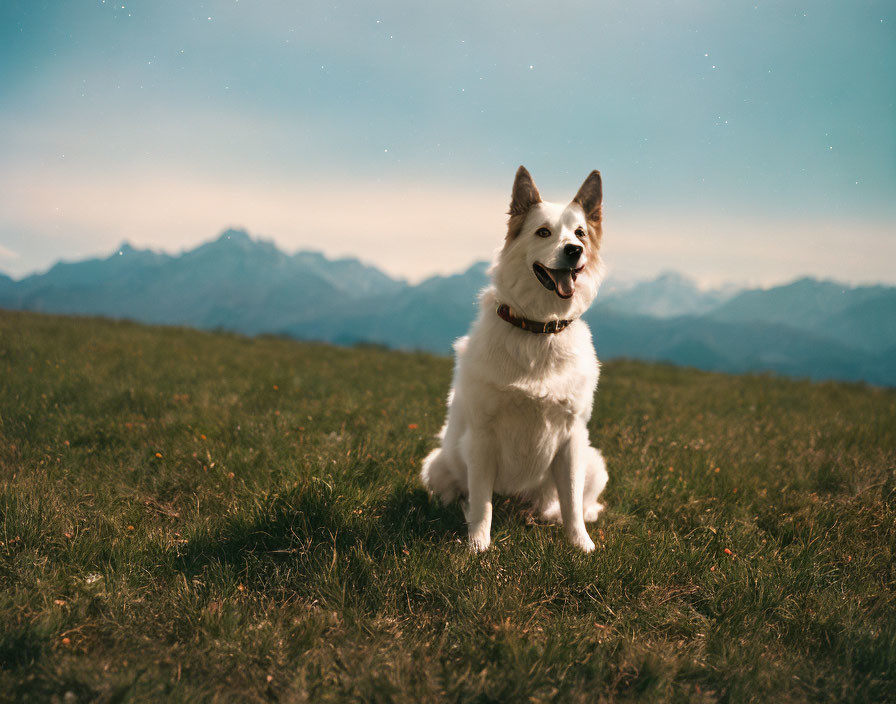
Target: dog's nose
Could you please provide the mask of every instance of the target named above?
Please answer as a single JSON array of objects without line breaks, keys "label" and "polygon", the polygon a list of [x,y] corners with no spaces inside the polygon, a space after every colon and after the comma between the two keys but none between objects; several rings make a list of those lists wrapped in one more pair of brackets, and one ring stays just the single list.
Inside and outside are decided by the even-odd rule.
[{"label": "dog's nose", "polygon": [[573,244],[569,244],[564,247],[564,253],[573,264],[578,260],[581,255],[583,251],[583,246]]}]

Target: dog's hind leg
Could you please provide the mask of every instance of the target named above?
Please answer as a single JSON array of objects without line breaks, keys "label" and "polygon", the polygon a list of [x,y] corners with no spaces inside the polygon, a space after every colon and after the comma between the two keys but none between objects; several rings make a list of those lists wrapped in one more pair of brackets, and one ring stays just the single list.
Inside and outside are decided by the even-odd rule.
[{"label": "dog's hind leg", "polygon": [[600,451],[590,446],[585,453],[587,459],[583,500],[584,520],[589,523],[596,520],[600,512],[605,507],[596,500],[605,487],[608,480],[608,475],[604,459]]},{"label": "dog's hind leg", "polygon": [[444,504],[448,504],[455,500],[460,492],[450,467],[446,459],[446,451],[442,448],[436,448],[428,454],[424,460],[420,476],[424,487]]},{"label": "dog's hind leg", "polygon": [[555,483],[552,476],[543,485],[533,499],[533,506],[540,519],[547,523],[562,523],[562,518],[559,500]]},{"label": "dog's hind leg", "polygon": [[452,503],[462,491],[456,476],[453,472],[445,448],[436,448],[424,459],[421,474],[421,480],[425,488],[432,494],[436,496],[445,504]]},{"label": "dog's hind leg", "polygon": [[[585,463],[585,470],[583,494],[583,510],[585,523],[595,522],[604,506],[596,500],[605,487],[608,477],[604,460],[600,451],[592,447],[588,447],[584,453]],[[557,487],[552,477],[541,489],[540,493],[533,501],[534,506],[541,520],[550,523],[563,523],[560,501],[557,491]]]}]

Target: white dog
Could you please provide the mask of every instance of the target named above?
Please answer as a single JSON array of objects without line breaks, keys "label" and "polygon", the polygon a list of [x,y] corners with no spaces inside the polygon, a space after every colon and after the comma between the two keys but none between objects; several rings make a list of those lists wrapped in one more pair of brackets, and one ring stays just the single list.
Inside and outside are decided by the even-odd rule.
[{"label": "white dog", "polygon": [[463,495],[471,548],[482,551],[490,545],[493,491],[528,498],[546,521],[562,521],[571,543],[588,552],[595,548],[584,523],[594,521],[603,507],[597,500],[608,479],[602,454],[590,445],[587,427],[600,370],[587,324],[579,318],[594,300],[603,272],[600,256],[602,187],[600,173],[592,171],[568,206],[543,201],[528,171],[521,165],[514,180],[506,240],[490,270],[492,284],[481,293],[481,310],[468,335],[455,343],[456,364],[446,423],[440,434],[442,445],[424,459],[421,479],[429,491],[447,503]]}]

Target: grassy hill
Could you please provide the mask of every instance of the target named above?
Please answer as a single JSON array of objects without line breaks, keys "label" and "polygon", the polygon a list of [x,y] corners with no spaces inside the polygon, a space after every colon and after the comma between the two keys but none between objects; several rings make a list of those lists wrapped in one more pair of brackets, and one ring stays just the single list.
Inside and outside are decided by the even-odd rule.
[{"label": "grassy hill", "polygon": [[590,433],[607,458],[611,475],[604,517],[590,529],[599,549],[586,556],[568,546],[557,527],[534,524],[519,504],[501,500],[496,511],[493,549],[481,556],[468,553],[461,509],[430,503],[415,475],[442,422],[451,360],[368,348],[350,349],[103,321],[0,312],[0,698],[15,701],[553,701],[652,700],[729,701],[884,700],[896,692],[896,478],[896,392],[848,384],[813,384],[764,376],[729,376],[643,363],[615,362],[605,365]]}]

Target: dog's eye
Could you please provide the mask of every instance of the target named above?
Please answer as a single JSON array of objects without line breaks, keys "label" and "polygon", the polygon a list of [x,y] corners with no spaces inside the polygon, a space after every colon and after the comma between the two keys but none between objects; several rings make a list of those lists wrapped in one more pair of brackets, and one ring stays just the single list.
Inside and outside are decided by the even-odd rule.
[{"label": "dog's eye", "polygon": [[586,233],[585,233],[584,229],[580,227],[575,230],[575,234],[579,239],[584,238]]},{"label": "dog's eye", "polygon": [[547,228],[543,227],[536,230],[535,234],[542,238],[546,238],[551,236],[551,231]]}]

